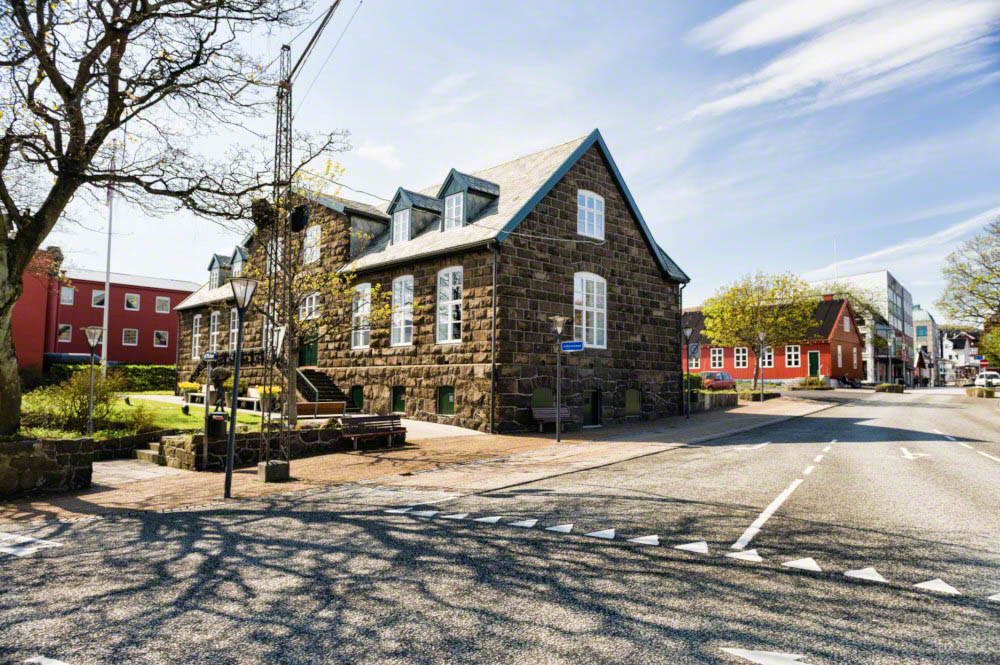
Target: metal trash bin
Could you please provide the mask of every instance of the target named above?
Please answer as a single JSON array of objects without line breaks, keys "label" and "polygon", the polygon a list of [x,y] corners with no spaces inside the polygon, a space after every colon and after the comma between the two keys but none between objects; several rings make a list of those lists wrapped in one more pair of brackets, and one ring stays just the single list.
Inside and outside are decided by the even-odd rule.
[{"label": "metal trash bin", "polygon": [[220,439],[227,437],[227,429],[228,417],[226,413],[222,412],[214,412],[210,414],[208,422],[208,437],[214,439]]}]

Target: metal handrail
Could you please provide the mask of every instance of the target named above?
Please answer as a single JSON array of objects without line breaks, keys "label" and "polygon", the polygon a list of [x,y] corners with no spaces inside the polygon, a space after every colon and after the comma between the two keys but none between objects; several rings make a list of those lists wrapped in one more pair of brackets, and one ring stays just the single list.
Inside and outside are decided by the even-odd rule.
[{"label": "metal handrail", "polygon": [[315,401],[319,402],[319,390],[312,383],[304,374],[299,368],[296,368],[296,371],[299,377],[311,388],[313,392],[315,397]]}]

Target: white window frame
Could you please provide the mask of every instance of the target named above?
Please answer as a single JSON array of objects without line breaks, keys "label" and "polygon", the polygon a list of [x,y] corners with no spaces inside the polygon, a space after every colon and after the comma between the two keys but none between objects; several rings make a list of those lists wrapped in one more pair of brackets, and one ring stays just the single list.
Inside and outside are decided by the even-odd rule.
[{"label": "white window frame", "polygon": [[689,369],[700,369],[700,350],[698,355],[693,356],[689,356],[688,361],[688,365]]},{"label": "white window frame", "polygon": [[774,351],[773,347],[769,346],[764,348],[764,353],[761,359],[760,368],[767,369],[774,368]]},{"label": "white window frame", "polygon": [[747,347],[734,347],[734,369],[747,369],[749,366],[749,355]]},{"label": "white window frame", "polygon": [[[122,333],[122,346],[137,346],[139,338],[139,333],[138,329],[134,328],[123,328]],[[130,332],[134,333],[135,338],[134,342],[130,343],[126,341],[126,334]]]},{"label": "white window frame", "polygon": [[[153,336],[153,346],[157,348],[164,348],[169,346],[169,331],[163,330],[155,330]],[[161,333],[164,337],[164,344],[157,344],[157,335]]]},{"label": "white window frame", "polygon": [[230,314],[229,336],[227,342],[229,350],[235,350],[235,343],[237,338],[239,323],[238,312],[236,308],[232,308]]},{"label": "white window frame", "polygon": [[[72,324],[60,323],[57,328],[57,343],[72,343]],[[69,331],[69,339],[62,339],[62,335],[61,333],[64,327]]]},{"label": "white window frame", "polygon": [[313,292],[303,298],[299,308],[299,317],[300,321],[311,320],[319,318],[320,314],[320,292]]},{"label": "white window frame", "polygon": [[837,348],[837,364],[838,368],[843,368],[843,358],[842,345],[838,343]]},{"label": "white window frame", "polygon": [[[785,364],[786,368],[801,368],[801,345],[785,345]],[[794,362],[790,359],[794,358]]]},{"label": "white window frame", "polygon": [[[104,290],[96,289],[92,291],[91,298],[91,303],[93,308],[103,309],[107,302],[107,298]],[[105,304],[98,305],[94,304],[99,293]]]},{"label": "white window frame", "polygon": [[221,286],[221,269],[218,267],[210,271],[210,279],[209,288],[213,289],[217,288]]},{"label": "white window frame", "polygon": [[236,253],[231,261],[230,269],[230,273],[231,277],[238,277],[242,273],[243,257],[238,253]]},{"label": "white window frame", "polygon": [[844,315],[843,320],[843,328],[845,332],[850,332],[851,330],[850,321],[850,317],[846,315]]},{"label": "white window frame", "polygon": [[464,223],[464,192],[448,195],[445,199],[444,230],[448,230],[462,227]]},{"label": "white window frame", "polygon": [[391,346],[411,346],[413,337],[413,313],[414,279],[412,275],[405,275],[392,280],[392,301]]},{"label": "white window frame", "polygon": [[593,273],[585,272],[574,273],[574,296],[573,303],[574,309],[573,328],[574,340],[583,342],[585,347],[607,349],[607,283],[605,279]]},{"label": "white window frame", "polygon": [[[156,296],[155,305],[155,312],[162,314],[169,314],[171,302],[169,297],[165,296]],[[165,307],[161,308],[161,303],[165,303]]]},{"label": "white window frame", "polygon": [[856,347],[852,347],[853,365],[853,369],[857,370],[858,366],[858,348]]},{"label": "white window frame", "polygon": [[[463,321],[464,270],[462,266],[453,266],[439,271],[436,278],[437,291],[436,308],[436,344],[456,344],[462,342]],[[457,286],[459,291],[458,299],[454,298],[454,290]],[[446,280],[448,284],[442,284],[442,279]]]},{"label": "white window frame", "polygon": [[[136,293],[126,293],[124,300],[124,307],[125,311],[141,311],[141,295]],[[130,296],[134,296],[137,300],[137,304],[135,308],[131,308],[128,303]]]},{"label": "white window frame", "polygon": [[200,340],[201,336],[200,327],[202,314],[193,315],[192,322],[192,358],[196,359],[200,358]]},{"label": "white window frame", "polygon": [[724,369],[724,349],[721,347],[712,347],[710,350],[710,369],[715,370],[719,370]]},{"label": "white window frame", "polygon": [[[392,222],[392,244],[405,242],[411,240],[411,210],[408,208],[394,212]],[[405,233],[402,233],[403,229],[405,229]]]},{"label": "white window frame", "polygon": [[220,311],[213,311],[210,316],[209,343],[208,350],[212,352],[218,351],[219,346],[218,343],[220,323]]},{"label": "white window frame", "polygon": [[265,246],[266,255],[266,268],[269,273],[277,270],[282,267],[283,239],[280,235],[268,241]]},{"label": "white window frame", "polygon": [[71,286],[64,285],[60,287],[60,304],[70,306],[74,305],[75,295],[75,289]]},{"label": "white window frame", "polygon": [[364,349],[370,347],[370,301],[371,283],[363,283],[355,286],[352,304],[352,320],[351,349]]},{"label": "white window frame", "polygon": [[320,260],[321,254],[320,246],[321,244],[321,227],[318,223],[306,227],[303,243],[303,264],[306,265]]},{"label": "white window frame", "polygon": [[262,348],[276,350],[282,336],[283,326],[276,325],[272,319],[277,317],[277,303],[270,301],[262,311]]},{"label": "white window frame", "polygon": [[577,196],[578,209],[577,222],[577,234],[604,240],[605,236],[605,199],[592,191],[580,189]]}]

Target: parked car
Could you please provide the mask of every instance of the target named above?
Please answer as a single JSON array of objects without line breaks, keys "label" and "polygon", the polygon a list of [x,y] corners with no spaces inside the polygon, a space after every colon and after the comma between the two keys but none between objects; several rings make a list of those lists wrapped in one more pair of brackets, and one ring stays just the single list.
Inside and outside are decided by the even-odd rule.
[{"label": "parked car", "polygon": [[735,390],[736,386],[736,381],[727,372],[722,372],[713,371],[699,373],[703,380],[703,385],[705,390]]},{"label": "parked car", "polygon": [[994,387],[1000,387],[1000,373],[993,371],[988,371],[986,372],[981,372],[975,380],[975,386],[987,388]]}]

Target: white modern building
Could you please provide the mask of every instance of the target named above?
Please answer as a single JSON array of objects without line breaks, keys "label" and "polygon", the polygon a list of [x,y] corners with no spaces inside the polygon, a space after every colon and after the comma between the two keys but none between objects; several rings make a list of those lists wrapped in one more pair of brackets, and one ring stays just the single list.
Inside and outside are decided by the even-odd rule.
[{"label": "white modern building", "polygon": [[917,352],[923,351],[928,359],[927,375],[933,385],[942,385],[945,379],[945,368],[941,362],[943,354],[941,335],[937,324],[932,314],[918,305],[914,305],[912,312],[914,331],[914,345]]}]

